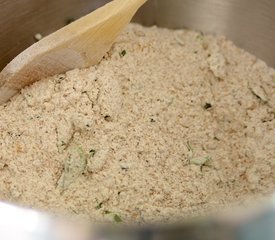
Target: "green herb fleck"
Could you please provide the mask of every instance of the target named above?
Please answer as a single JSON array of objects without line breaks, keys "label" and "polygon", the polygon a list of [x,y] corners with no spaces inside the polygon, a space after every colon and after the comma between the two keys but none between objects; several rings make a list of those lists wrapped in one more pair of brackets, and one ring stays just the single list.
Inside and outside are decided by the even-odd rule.
[{"label": "green herb fleck", "polygon": [[188,150],[188,151],[193,152],[193,149],[189,141],[188,140],[186,145]]},{"label": "green herb fleck", "polygon": [[189,141],[187,141],[186,146],[188,150],[188,158],[190,164],[190,159],[192,159],[194,155],[194,151]]},{"label": "green herb fleck", "polygon": [[203,33],[199,33],[201,34],[197,35],[196,39],[199,40],[203,40],[204,38],[204,34]]},{"label": "green herb fleck", "polygon": [[86,159],[84,151],[82,147],[81,146],[77,146],[79,147],[76,147],[76,149],[81,159],[81,160],[86,162]]},{"label": "green herb fleck", "polygon": [[205,166],[211,159],[211,157],[207,156],[205,157],[199,157],[190,159],[190,163],[198,166]]},{"label": "green herb fleck", "polygon": [[103,204],[103,202],[101,202],[94,208],[97,210],[101,209]]},{"label": "green herb fleck", "polygon": [[69,154],[64,163],[64,169],[62,174],[60,178],[57,183],[57,187],[63,192],[68,189],[71,184],[80,176],[84,173],[87,164],[87,160],[84,152],[82,148],[80,147],[75,147]]},{"label": "green herb fleck", "polygon": [[92,149],[89,151],[91,157],[95,157],[94,156],[96,152],[96,150]]},{"label": "green herb fleck", "polygon": [[206,110],[212,108],[212,104],[207,102],[207,103],[204,104],[203,108]]},{"label": "green herb fleck", "polygon": [[120,223],[123,222],[120,216],[116,214],[114,214],[113,219],[116,223]]},{"label": "green herb fleck", "polygon": [[112,212],[108,210],[104,210],[103,214],[104,213],[106,215],[113,213]]},{"label": "green herb fleck", "polygon": [[262,86],[258,86],[256,85],[254,86],[249,86],[249,88],[254,96],[255,96],[264,103],[267,103],[268,101],[268,97],[267,97],[265,92]]},{"label": "green herb fleck", "polygon": [[120,57],[124,57],[127,53],[126,50],[124,50],[119,53]]},{"label": "green herb fleck", "polygon": [[112,121],[112,117],[110,115],[106,115],[105,117],[104,115],[104,120],[108,122],[111,122]]}]

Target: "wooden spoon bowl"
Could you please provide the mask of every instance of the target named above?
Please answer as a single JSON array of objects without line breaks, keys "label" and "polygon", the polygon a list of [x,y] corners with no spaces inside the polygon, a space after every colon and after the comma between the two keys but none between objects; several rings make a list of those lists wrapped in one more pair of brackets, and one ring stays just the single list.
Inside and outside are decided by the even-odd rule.
[{"label": "wooden spoon bowl", "polygon": [[58,74],[63,73],[71,69],[88,67],[98,63],[110,48],[118,35],[130,21],[136,12],[147,0],[113,0],[113,1],[59,30],[36,43],[24,51],[15,58],[4,68],[0,74],[0,104],[6,102],[23,88],[41,79]]}]

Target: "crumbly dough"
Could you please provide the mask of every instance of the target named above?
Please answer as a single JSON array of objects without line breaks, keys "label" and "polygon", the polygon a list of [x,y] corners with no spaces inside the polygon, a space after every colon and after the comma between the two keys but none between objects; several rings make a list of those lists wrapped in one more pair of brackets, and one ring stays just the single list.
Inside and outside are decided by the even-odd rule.
[{"label": "crumbly dough", "polygon": [[10,102],[0,108],[0,199],[60,214],[74,215],[100,222],[112,221],[129,223],[136,222],[141,223],[171,221],[179,217],[201,214],[212,208],[222,208],[236,202],[241,203],[250,198],[261,198],[273,193],[275,185],[275,72],[262,61],[235,46],[223,37],[203,35],[195,31],[162,29],[155,27],[147,28],[131,23],[99,65],[83,70],[73,70],[61,75],[40,81],[25,89]]}]

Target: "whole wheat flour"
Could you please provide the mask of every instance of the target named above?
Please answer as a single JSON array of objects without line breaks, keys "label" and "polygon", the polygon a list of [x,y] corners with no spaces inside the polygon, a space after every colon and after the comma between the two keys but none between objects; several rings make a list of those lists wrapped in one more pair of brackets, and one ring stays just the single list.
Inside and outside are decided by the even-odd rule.
[{"label": "whole wheat flour", "polygon": [[194,31],[161,29],[156,27],[147,28],[131,23],[99,65],[83,70],[76,70],[38,82],[24,90],[10,102],[0,108],[0,199],[52,212],[87,217],[93,221],[140,222],[170,221],[174,218],[203,213],[207,209],[227,206],[234,202],[242,202],[251,197],[263,197],[275,190],[275,71],[267,67],[265,63],[235,46],[223,37],[206,36]]}]

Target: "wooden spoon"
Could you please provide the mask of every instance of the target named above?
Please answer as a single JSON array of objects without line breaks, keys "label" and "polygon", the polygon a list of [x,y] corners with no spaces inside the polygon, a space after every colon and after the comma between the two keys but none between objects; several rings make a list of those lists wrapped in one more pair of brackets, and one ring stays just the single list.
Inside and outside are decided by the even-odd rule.
[{"label": "wooden spoon", "polygon": [[39,41],[24,51],[15,58],[4,68],[0,74],[0,104],[4,103],[17,93],[24,87],[33,83],[43,78],[62,73],[75,68],[83,68],[97,64],[111,47],[117,36],[130,21],[136,12],[147,0],[113,0],[113,1],[82,18],[76,21]]}]

